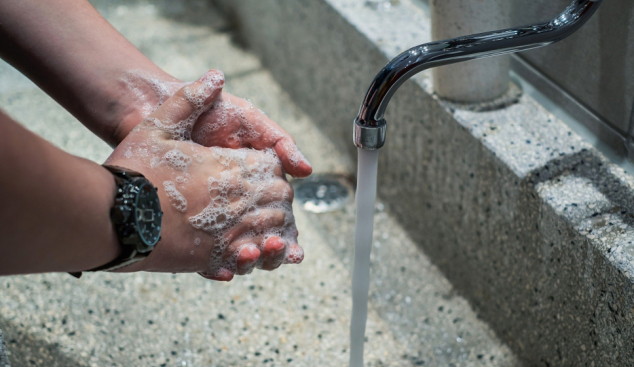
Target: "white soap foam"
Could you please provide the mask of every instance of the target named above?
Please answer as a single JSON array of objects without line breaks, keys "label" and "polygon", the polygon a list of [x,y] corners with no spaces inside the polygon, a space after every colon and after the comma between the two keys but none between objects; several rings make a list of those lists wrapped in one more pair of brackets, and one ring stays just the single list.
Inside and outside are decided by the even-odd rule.
[{"label": "white soap foam", "polygon": [[173,207],[179,211],[183,213],[187,212],[187,201],[185,197],[178,191],[173,181],[164,181],[163,184],[166,193]]},{"label": "white soap foam", "polygon": [[[224,82],[224,75],[219,72],[206,74],[201,80],[202,84],[195,88],[188,88],[184,90],[184,97],[194,108],[191,114],[184,120],[175,123],[165,123],[157,119],[152,119],[149,123],[158,128],[171,134],[172,139],[182,141],[192,141],[191,132],[195,123],[202,114],[213,106],[213,104],[205,105],[205,101],[209,96],[209,90],[220,88]],[[190,85],[193,83],[187,83],[183,85]]]},{"label": "white soap foam", "polygon": [[193,157],[194,161],[200,164],[204,162],[204,158],[201,154],[197,154],[197,153],[193,155]]},{"label": "white soap foam", "polygon": [[177,183],[182,186],[184,186],[189,182],[189,178],[188,175],[180,175],[175,178],[176,183]]},{"label": "white soap foam", "polygon": [[[208,177],[209,204],[199,213],[188,218],[191,225],[210,236],[214,247],[210,256],[208,270],[204,273],[211,276],[235,271],[239,252],[246,244],[238,246],[227,256],[227,248],[233,243],[245,242],[262,250],[266,241],[273,236],[283,239],[287,244],[284,255],[275,266],[285,263],[299,263],[303,258],[303,250],[297,244],[297,234],[291,204],[288,200],[290,191],[284,192],[282,201],[260,205],[261,200],[276,190],[275,185],[282,179],[275,174],[276,167],[282,166],[274,150],[258,151],[249,148],[233,149],[213,147],[209,148],[209,155],[200,153],[199,146],[192,150],[192,157],[177,148],[164,152],[164,145],[149,138],[147,142],[129,148],[124,155],[147,161],[152,168],[163,167],[173,169],[173,181],[162,182],[171,205],[180,212],[187,213],[187,200],[177,187],[185,189],[190,184],[187,171],[192,162],[202,163],[213,158],[226,169],[215,177]],[[224,83],[224,77],[218,73],[211,73],[202,79],[203,87],[186,89],[184,96],[195,109],[187,119],[172,124],[155,118],[147,118],[136,129],[157,129],[169,133],[173,140],[193,142],[230,124],[233,132],[227,139],[236,139],[236,146],[249,146],[248,142],[261,137],[253,124],[263,127],[268,139],[276,141],[283,137],[281,131],[264,122],[264,114],[258,112],[249,101],[244,108],[233,102],[233,97],[219,98],[214,104],[205,106],[205,100],[209,94],[209,88],[216,88]],[[158,103],[147,108],[149,114],[185,84],[165,83],[156,78],[142,76],[145,83],[150,85],[158,97]],[[212,107],[214,119],[206,119],[205,124],[192,139],[191,131],[198,118]],[[230,231],[237,226],[247,223],[246,219],[252,219],[250,230],[235,238],[229,238]],[[280,226],[265,229],[262,224],[272,220],[271,215],[278,215],[282,211],[284,218]],[[200,237],[194,240],[195,247],[203,244]],[[253,267],[263,266],[263,259],[259,259]],[[260,242],[255,244],[249,239],[254,239]]]},{"label": "white soap foam", "polygon": [[290,163],[293,167],[298,167],[301,162],[307,162],[306,158],[298,148],[294,148],[296,149],[290,149],[288,154],[288,158]]},{"label": "white soap foam", "polygon": [[[281,178],[274,173],[276,167],[280,165],[279,159],[272,150],[258,153],[249,149],[230,149],[213,147],[209,148],[218,162],[230,169],[221,173],[220,177],[209,177],[208,184],[210,203],[203,211],[189,219],[193,227],[204,231],[212,237],[214,245],[207,274],[211,275],[218,274],[224,270],[235,272],[237,257],[241,248],[236,248],[227,260],[226,251],[231,242],[246,238],[260,237],[262,241],[258,245],[261,251],[269,238],[275,236],[284,239],[289,245],[297,243],[297,232],[294,222],[291,202],[281,201],[260,205],[260,201],[273,190],[275,185]],[[241,224],[247,215],[258,219],[253,224],[252,232],[247,232],[236,238],[229,238],[229,232],[235,227]],[[262,224],[270,219],[266,214],[270,212],[283,212],[285,221],[281,226],[262,230]],[[279,263],[299,263],[303,257],[297,250],[290,251],[291,247],[287,245],[285,257],[279,259]],[[236,182],[236,176],[242,178]],[[255,267],[261,267],[261,261]],[[252,155],[257,153],[256,160]]]},{"label": "white soap foam", "polygon": [[186,171],[192,161],[192,158],[184,153],[178,149],[172,149],[166,153],[163,157],[163,161],[171,167],[180,171]]},{"label": "white soap foam", "polygon": [[129,94],[136,101],[136,105],[139,106],[142,117],[145,118],[153,112],[180,88],[186,84],[181,82],[170,82],[162,80],[159,75],[156,75],[143,70],[134,70],[125,74],[120,80],[121,85],[124,92]]},{"label": "white soap foam", "polygon": [[[260,134],[250,121],[254,121],[261,126],[267,126],[267,124],[263,124],[261,120],[263,116],[259,116],[254,106],[248,101],[246,107],[242,107],[233,100],[237,97],[226,94],[214,103],[211,109],[214,118],[205,120],[195,133],[193,137],[193,141],[205,141],[206,137],[224,128],[229,127],[230,135],[225,139],[228,139],[227,145],[232,146],[247,146],[251,142],[259,138]],[[275,133],[277,129],[269,127],[270,133]]]}]

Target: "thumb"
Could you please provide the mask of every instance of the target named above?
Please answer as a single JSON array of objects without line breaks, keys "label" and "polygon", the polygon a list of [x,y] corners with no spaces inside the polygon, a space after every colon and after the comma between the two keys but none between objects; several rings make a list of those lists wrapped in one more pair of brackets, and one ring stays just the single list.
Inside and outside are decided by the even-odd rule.
[{"label": "thumb", "polygon": [[167,100],[145,119],[146,123],[163,131],[169,134],[168,138],[176,140],[191,140],[191,133],[194,123],[202,113],[209,109],[221,94],[224,83],[224,75],[221,71],[215,70],[210,70],[198,80],[183,87]]}]

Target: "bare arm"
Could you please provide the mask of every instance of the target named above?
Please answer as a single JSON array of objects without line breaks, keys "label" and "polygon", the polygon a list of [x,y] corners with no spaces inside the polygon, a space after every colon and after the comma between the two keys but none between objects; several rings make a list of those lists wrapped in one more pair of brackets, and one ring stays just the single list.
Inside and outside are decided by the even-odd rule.
[{"label": "bare arm", "polygon": [[[86,0],[1,0],[0,5],[0,56],[26,75],[92,131],[114,147],[125,138],[129,132],[161,103],[185,84],[166,73],[149,60],[108,23]],[[307,177],[312,171],[310,164],[299,151],[292,137],[275,123],[244,99],[224,93],[219,99],[225,102],[201,117],[194,133],[194,140],[202,145],[232,148],[251,147],[259,150],[271,148],[277,152],[287,173],[297,177]],[[159,95],[148,80],[148,76],[165,86],[167,95]],[[219,119],[223,119],[224,128],[217,129]]]},{"label": "bare arm", "polygon": [[121,81],[125,74],[133,70],[142,70],[166,81],[178,81],[155,65],[120,34],[86,0],[54,0],[50,1],[28,0],[2,0],[0,4],[0,56],[26,75],[92,131],[111,145],[116,145],[125,136],[116,136],[117,128],[128,121],[140,122],[143,117],[138,107],[155,96],[149,91],[144,95],[134,95]]},{"label": "bare arm", "polygon": [[[296,264],[303,260],[303,251],[297,242],[297,231],[292,213],[293,190],[286,178],[279,159],[273,153],[251,149],[210,148],[178,139],[179,133],[190,134],[190,122],[214,104],[221,95],[224,81],[220,72],[210,71],[198,81],[179,90],[124,139],[109,158],[107,163],[139,171],[157,187],[164,216],[162,223],[162,239],[147,258],[117,271],[197,272],[210,279],[228,281],[235,275],[249,274],[255,267],[271,271],[283,264]],[[67,154],[24,128],[0,111],[0,259],[0,275],[60,271],[72,272],[95,268],[117,258],[119,248],[109,214],[115,195],[114,179],[106,169],[92,162]]]},{"label": "bare arm", "polygon": [[60,271],[81,271],[102,265],[116,258],[120,250],[110,221],[109,212],[113,202],[115,186],[112,175],[98,164],[67,154],[24,128],[0,111],[0,195],[3,199],[0,208],[0,275]]}]

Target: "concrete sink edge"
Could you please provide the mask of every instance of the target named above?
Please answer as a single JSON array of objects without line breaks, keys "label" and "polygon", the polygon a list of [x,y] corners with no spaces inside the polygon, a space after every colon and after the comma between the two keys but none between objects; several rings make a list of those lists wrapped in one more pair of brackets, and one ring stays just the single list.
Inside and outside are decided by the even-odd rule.
[{"label": "concrete sink edge", "polygon": [[[388,141],[381,152],[379,196],[430,257],[506,343],[529,365],[630,365],[634,363],[634,293],[632,289],[634,265],[634,178],[612,163],[531,98],[524,95],[518,103],[499,111],[473,112],[440,100],[434,93],[430,74],[422,73],[401,88],[388,109]],[[287,92],[332,138],[338,148],[353,157],[356,151],[351,142],[351,124],[363,95],[375,74],[390,59],[410,46],[430,41],[430,20],[425,12],[404,0],[384,11],[355,0],[327,0],[295,2],[215,0],[215,4],[232,18],[238,38],[257,54]]]}]

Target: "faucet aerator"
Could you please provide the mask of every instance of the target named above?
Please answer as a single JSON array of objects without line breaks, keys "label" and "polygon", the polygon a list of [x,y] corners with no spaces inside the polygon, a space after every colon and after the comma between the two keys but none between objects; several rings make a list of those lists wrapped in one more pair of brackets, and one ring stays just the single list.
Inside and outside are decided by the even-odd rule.
[{"label": "faucet aerator", "polygon": [[362,124],[359,120],[355,120],[354,125],[353,136],[354,144],[358,147],[367,150],[376,150],[380,148],[385,144],[386,136],[387,123],[385,119],[382,119],[372,124],[376,126],[368,126],[368,124]]}]

